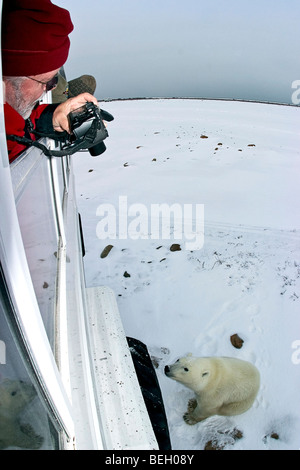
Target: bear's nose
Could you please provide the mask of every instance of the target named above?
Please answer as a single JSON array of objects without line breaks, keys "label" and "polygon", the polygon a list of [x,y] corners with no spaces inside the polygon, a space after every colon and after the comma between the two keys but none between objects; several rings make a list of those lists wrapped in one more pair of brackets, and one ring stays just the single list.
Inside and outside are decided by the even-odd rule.
[{"label": "bear's nose", "polygon": [[170,370],[170,369],[168,365],[166,365],[164,369],[165,374],[171,371]]}]

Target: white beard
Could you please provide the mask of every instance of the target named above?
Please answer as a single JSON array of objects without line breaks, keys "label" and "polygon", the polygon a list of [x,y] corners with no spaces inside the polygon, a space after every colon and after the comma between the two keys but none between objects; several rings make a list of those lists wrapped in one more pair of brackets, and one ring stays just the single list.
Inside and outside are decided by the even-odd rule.
[{"label": "white beard", "polygon": [[30,117],[31,114],[35,106],[38,102],[44,95],[44,91],[39,98],[33,102],[27,102],[23,95],[21,91],[21,87],[19,85],[18,87],[14,87],[14,93],[7,102],[22,116],[24,120],[25,120]]}]

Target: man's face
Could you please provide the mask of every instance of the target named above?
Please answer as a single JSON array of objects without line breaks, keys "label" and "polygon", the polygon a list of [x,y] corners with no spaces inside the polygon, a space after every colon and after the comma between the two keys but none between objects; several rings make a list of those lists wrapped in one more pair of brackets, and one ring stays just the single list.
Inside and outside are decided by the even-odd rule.
[{"label": "man's face", "polygon": [[37,102],[42,98],[46,91],[46,83],[54,77],[58,73],[59,69],[55,70],[47,73],[24,78],[19,85],[12,90],[8,90],[7,102],[26,120],[30,115]]}]

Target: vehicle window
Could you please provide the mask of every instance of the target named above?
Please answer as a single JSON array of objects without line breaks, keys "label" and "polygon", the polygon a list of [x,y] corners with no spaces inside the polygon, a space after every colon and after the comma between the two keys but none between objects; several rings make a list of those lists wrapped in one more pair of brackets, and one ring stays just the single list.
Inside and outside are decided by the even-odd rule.
[{"label": "vehicle window", "polygon": [[0,293],[0,450],[27,449],[33,450],[36,449],[47,450],[58,449],[58,436],[44,406],[42,401],[36,391],[28,371],[25,367],[26,361],[25,353],[17,345],[18,342],[11,332],[7,319],[12,315],[6,293],[4,289],[3,282],[1,282]]}]

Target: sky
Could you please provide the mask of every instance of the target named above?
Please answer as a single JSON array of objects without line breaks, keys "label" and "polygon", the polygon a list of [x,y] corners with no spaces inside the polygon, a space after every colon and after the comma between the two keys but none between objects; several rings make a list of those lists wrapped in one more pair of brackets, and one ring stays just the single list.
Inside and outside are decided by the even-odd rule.
[{"label": "sky", "polygon": [[107,1],[91,0],[53,0],[54,3],[69,10],[75,28],[71,35],[71,49],[65,68],[68,78],[72,79],[84,74],[92,74],[97,80],[96,98],[101,99],[148,97],[182,97],[240,99],[299,104],[300,90],[300,30],[299,26],[300,0],[111,0]]}]

